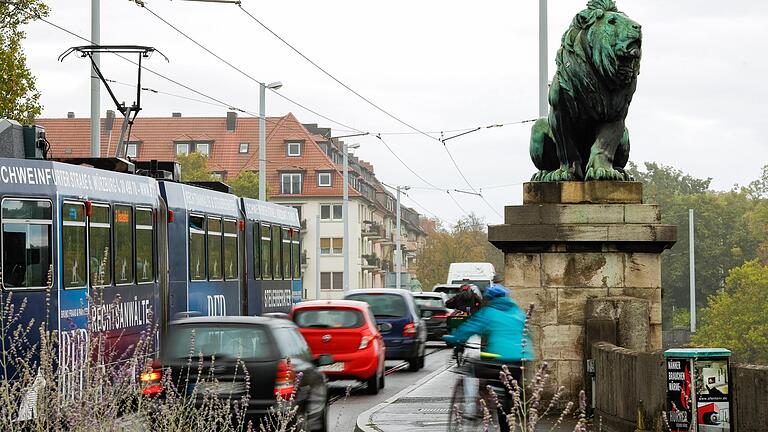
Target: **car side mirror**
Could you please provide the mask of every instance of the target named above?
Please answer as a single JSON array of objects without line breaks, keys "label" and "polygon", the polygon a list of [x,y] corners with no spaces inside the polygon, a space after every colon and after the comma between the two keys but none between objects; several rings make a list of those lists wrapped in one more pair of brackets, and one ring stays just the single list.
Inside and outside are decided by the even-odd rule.
[{"label": "car side mirror", "polygon": [[315,366],[327,366],[332,364],[335,362],[333,356],[329,354],[320,354],[314,361]]},{"label": "car side mirror", "polygon": [[392,325],[389,323],[379,323],[381,324],[377,324],[377,327],[380,332],[386,332],[391,330],[392,329]]}]

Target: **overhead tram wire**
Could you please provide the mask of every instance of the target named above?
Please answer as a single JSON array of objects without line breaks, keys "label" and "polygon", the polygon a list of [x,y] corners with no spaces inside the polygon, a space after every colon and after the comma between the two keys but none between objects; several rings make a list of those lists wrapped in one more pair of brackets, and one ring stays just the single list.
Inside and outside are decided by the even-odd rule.
[{"label": "overhead tram wire", "polygon": [[[156,13],[143,2],[138,0],[133,0],[137,5],[146,10],[152,15],[184,37],[214,57],[250,80],[260,85],[264,85],[264,82],[260,81],[214,52]],[[363,131],[335,120],[320,113],[273,89],[270,89],[273,93],[287,101],[327,121],[355,131],[359,133],[363,133]]]}]

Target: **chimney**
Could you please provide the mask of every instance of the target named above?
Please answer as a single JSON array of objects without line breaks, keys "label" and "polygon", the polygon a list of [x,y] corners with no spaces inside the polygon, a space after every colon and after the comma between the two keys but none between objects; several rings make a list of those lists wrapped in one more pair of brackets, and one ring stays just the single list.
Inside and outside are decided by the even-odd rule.
[{"label": "chimney", "polygon": [[236,112],[230,111],[227,114],[226,123],[227,127],[227,131],[235,131],[236,126],[237,114]]},{"label": "chimney", "polygon": [[173,112],[172,115],[173,118],[178,118],[182,117],[182,113],[180,112]]},{"label": "chimney", "polygon": [[105,127],[107,131],[112,131],[115,118],[115,111],[111,110],[107,110],[106,114],[106,118]]},{"label": "chimney", "polygon": [[75,113],[71,111],[67,113],[67,118],[70,119],[74,119],[75,117]]}]

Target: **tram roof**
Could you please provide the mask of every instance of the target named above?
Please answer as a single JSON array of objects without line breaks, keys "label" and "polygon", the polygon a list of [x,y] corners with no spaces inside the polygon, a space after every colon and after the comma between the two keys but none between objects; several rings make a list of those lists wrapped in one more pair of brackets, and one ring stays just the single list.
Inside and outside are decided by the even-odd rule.
[{"label": "tram roof", "polygon": [[240,215],[238,202],[239,198],[235,195],[223,192],[216,191],[197,186],[186,184],[167,181],[160,181],[161,189],[165,191],[165,197],[170,208],[181,208],[191,212],[201,212],[226,216],[239,217]]},{"label": "tram roof", "polygon": [[112,201],[152,204],[156,203],[158,194],[156,179],[133,174],[109,171],[96,168],[43,160],[0,158],[0,187],[2,194],[46,196],[60,195],[85,200]]}]

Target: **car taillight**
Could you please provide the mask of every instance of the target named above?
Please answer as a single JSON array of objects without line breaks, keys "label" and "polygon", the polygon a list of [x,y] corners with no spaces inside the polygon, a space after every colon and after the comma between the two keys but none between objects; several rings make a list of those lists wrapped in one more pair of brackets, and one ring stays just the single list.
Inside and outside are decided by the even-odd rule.
[{"label": "car taillight", "polygon": [[295,374],[289,360],[281,360],[278,364],[276,377],[274,390],[274,394],[286,399],[288,399],[295,389]]},{"label": "car taillight", "polygon": [[433,315],[432,318],[446,318],[450,315],[446,314],[442,314],[438,315]]},{"label": "car taillight", "polygon": [[142,391],[143,395],[151,396],[162,392],[163,388],[160,382],[162,375],[162,371],[156,369],[151,371],[147,372],[141,374],[139,378],[141,383],[145,385]]},{"label": "car taillight", "polygon": [[417,331],[416,326],[414,323],[409,323],[404,326],[403,332],[403,336],[415,336],[417,335]]},{"label": "car taillight", "polygon": [[360,344],[358,348],[359,350],[367,348],[369,344],[374,338],[371,336],[363,336],[361,340]]}]

